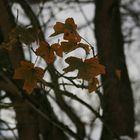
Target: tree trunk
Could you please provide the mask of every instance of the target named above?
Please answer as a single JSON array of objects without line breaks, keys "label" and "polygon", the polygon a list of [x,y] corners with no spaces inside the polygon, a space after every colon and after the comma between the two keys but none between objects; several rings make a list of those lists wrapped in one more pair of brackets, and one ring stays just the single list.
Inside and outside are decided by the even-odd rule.
[{"label": "tree trunk", "polygon": [[[103,98],[103,117],[106,123],[108,124],[112,131],[114,131],[116,135],[120,136],[125,135],[129,136],[133,138],[134,136],[134,106],[131,87],[126,66],[124,52],[123,47],[124,41],[123,43],[123,38],[121,30],[120,12],[119,9],[119,0],[96,0],[95,21],[95,33],[97,41],[98,50],[100,61],[100,62],[106,66],[106,74],[102,76],[103,90],[104,91]],[[101,140],[112,140],[114,136],[103,126],[103,132],[102,130]],[[121,74],[120,76],[119,72],[120,70]]]},{"label": "tree trunk", "polygon": [[[7,82],[2,79],[0,79],[0,90],[3,90],[8,93],[9,96],[12,101],[12,102],[17,105],[14,107],[16,115],[17,126],[18,132],[18,139],[21,140],[41,140],[41,139],[45,140],[49,140],[57,138],[59,140],[66,140],[67,138],[66,134],[61,130],[55,126],[50,123],[50,122],[46,120],[41,116],[24,100],[21,95],[23,91],[20,93],[13,91],[13,89],[10,84],[6,83]],[[10,32],[15,26],[14,18],[11,12],[8,1],[6,0],[0,0],[0,43],[7,40]],[[21,59],[22,60],[24,60],[24,57],[21,44],[20,43],[15,45],[13,49],[9,52],[3,49],[0,49],[0,60],[0,68],[6,68],[10,66],[10,70],[19,67]],[[38,94],[38,95],[43,96],[45,105],[43,109],[50,110],[51,113],[46,112],[46,116],[47,115],[51,117],[54,116],[56,117],[53,111],[50,104],[48,103],[47,98],[45,99],[46,96],[42,95],[39,89]],[[22,87],[23,83],[14,81],[15,86],[17,86],[20,90]],[[22,8],[27,11],[30,13],[29,5],[25,3],[25,7]],[[32,22],[32,24],[39,24],[38,20],[36,17]],[[38,102],[38,98],[36,99],[34,95],[30,98],[37,100]],[[10,76],[6,78],[11,80],[12,75],[9,74]],[[33,13],[28,15],[32,16],[36,16]],[[43,103],[42,102],[41,100],[38,104],[39,104]],[[22,0],[22,4],[24,4],[24,1]],[[57,118],[54,119],[56,119],[58,122]]]},{"label": "tree trunk", "polygon": [[[13,102],[17,104],[17,106],[19,107],[15,108],[17,122],[17,126],[18,130],[19,140],[39,140],[38,129],[37,121],[35,117],[35,113],[31,107],[25,103],[23,99],[21,99],[18,95],[16,96],[11,95],[13,94],[9,94]],[[10,31],[15,27],[14,18],[12,15],[10,8],[8,4],[8,1],[4,0],[0,0],[0,27],[1,33],[3,37],[3,41],[6,41],[8,38]],[[1,67],[3,67],[7,68],[10,66],[12,67],[9,67],[14,69],[20,66],[20,61],[24,59],[22,48],[20,44],[20,43],[16,45],[15,45],[11,52],[10,50],[9,52],[2,49],[0,51],[0,57],[4,63],[0,63]],[[21,87],[22,85],[22,83],[19,82],[15,84],[18,85],[16,86]],[[7,83],[7,88],[9,88],[8,85]],[[12,92],[14,91],[9,91],[9,93]],[[5,77],[8,78],[9,80],[9,77]],[[1,90],[3,88],[2,86]],[[6,85],[6,82],[5,83]]]}]

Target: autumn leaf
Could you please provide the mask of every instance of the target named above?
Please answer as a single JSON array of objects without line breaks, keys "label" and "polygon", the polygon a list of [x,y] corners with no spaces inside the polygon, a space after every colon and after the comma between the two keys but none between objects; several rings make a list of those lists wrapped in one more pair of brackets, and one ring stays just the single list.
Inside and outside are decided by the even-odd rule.
[{"label": "autumn leaf", "polygon": [[96,91],[97,87],[99,84],[99,82],[97,78],[94,78],[89,81],[88,89],[89,93],[94,92],[92,91]]},{"label": "autumn leaf", "polygon": [[59,43],[55,43],[51,45],[51,49],[53,49],[56,54],[61,57],[62,57],[63,53],[63,51],[60,44]]},{"label": "autumn leaf", "polygon": [[78,33],[77,31],[73,30],[65,29],[64,32],[64,38],[63,36],[64,40],[67,40],[73,42],[80,42],[81,41],[81,37]]},{"label": "autumn leaf", "polygon": [[37,55],[42,57],[46,62],[47,63],[49,64],[54,62],[55,56],[55,52],[58,56],[62,57],[62,53],[63,53],[61,48],[59,44],[59,43],[52,44],[51,46],[45,41],[40,41],[39,44],[39,48],[37,48],[35,52],[36,54]]},{"label": "autumn leaf", "polygon": [[46,62],[47,63],[49,64],[54,62],[55,56],[54,57],[54,52],[51,48],[49,44],[45,41],[40,41],[39,44],[39,48],[37,48],[35,52],[36,54],[37,55],[42,57]]},{"label": "autumn leaf", "polygon": [[56,23],[53,28],[55,32],[49,36],[55,36],[59,34],[64,33],[65,28],[66,29],[71,30],[76,30],[77,26],[74,21],[73,18],[67,18],[65,21],[65,23],[57,22]]},{"label": "autumn leaf", "polygon": [[27,61],[21,61],[21,67],[20,67],[16,69],[15,68],[15,72],[13,78],[16,79],[22,79],[24,80],[24,84],[23,89],[26,90],[27,93],[30,94],[31,94],[31,93],[36,86],[37,85],[37,81],[42,79],[44,74],[44,72],[42,68],[38,67],[34,67],[34,64],[31,63]]},{"label": "autumn leaf", "polygon": [[85,80],[89,80],[100,74],[104,74],[105,72],[105,67],[103,65],[99,64],[98,60],[97,58],[93,58],[87,59],[84,61],[82,59],[74,57],[68,57],[65,61],[70,65],[67,68],[63,69],[65,72],[75,71],[73,70],[78,69],[79,71],[77,77]]},{"label": "autumn leaf", "polygon": [[78,43],[77,46],[77,48],[83,48],[85,50],[86,54],[89,54],[90,50],[90,46],[86,44],[82,43]]},{"label": "autumn leaf", "polygon": [[89,47],[89,45],[82,43],[78,43],[67,41],[69,42],[63,41],[61,43],[61,47],[63,51],[63,52],[68,53],[78,48],[83,48],[86,52],[86,54],[88,54],[90,50]]},{"label": "autumn leaf", "polygon": [[80,42],[81,38],[77,31],[76,32],[77,26],[74,21],[73,18],[67,18],[65,21],[65,23],[57,22],[56,23],[53,28],[55,32],[49,36],[54,36],[58,35],[62,33],[64,33],[64,39],[67,40],[75,42]]},{"label": "autumn leaf", "polygon": [[73,18],[67,18],[65,22],[65,28],[71,30],[76,30],[77,29],[77,25],[75,23]]},{"label": "autumn leaf", "polygon": [[65,62],[69,64],[70,65],[62,70],[66,72],[65,73],[73,71],[77,69],[79,70],[82,66],[83,68],[83,60],[79,58],[75,57],[69,57],[65,59]]},{"label": "autumn leaf", "polygon": [[64,33],[65,26],[64,28],[64,26],[65,24],[60,22],[56,22],[56,23],[53,28],[55,32],[49,36],[55,36],[59,34]]},{"label": "autumn leaf", "polygon": [[40,30],[35,27],[27,27],[29,28],[22,26],[17,26],[15,29],[14,28],[10,34],[10,36],[18,38],[21,42],[27,44],[25,45],[29,45],[34,42],[38,39],[39,31]]},{"label": "autumn leaf", "polygon": [[80,78],[84,79],[85,80],[89,80],[95,77],[96,76],[98,76],[100,74],[105,74],[105,67],[103,65],[99,64],[99,62],[97,58],[95,56],[94,58],[86,59],[84,62],[84,66],[80,68],[79,72],[77,77]]},{"label": "autumn leaf", "polygon": [[74,57],[68,57],[65,61],[70,65],[62,70],[66,71],[65,72],[65,73],[73,71],[77,69],[78,71],[78,73],[77,78],[78,78],[89,81],[89,88],[88,86],[89,91],[94,91],[96,88],[96,84],[97,86],[98,82],[96,78],[96,76],[98,76],[100,74],[104,74],[105,72],[105,67],[103,65],[99,64],[99,63],[98,59],[94,57],[94,58],[87,59],[83,61],[82,59]]}]

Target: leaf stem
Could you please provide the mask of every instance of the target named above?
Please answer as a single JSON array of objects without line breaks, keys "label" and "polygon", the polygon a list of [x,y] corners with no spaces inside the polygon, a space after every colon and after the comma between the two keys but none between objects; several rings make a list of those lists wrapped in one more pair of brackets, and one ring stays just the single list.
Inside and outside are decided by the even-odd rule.
[{"label": "leaf stem", "polygon": [[90,44],[85,38],[81,37],[86,43],[88,43],[92,50],[93,55],[95,58],[95,54],[93,45]]}]

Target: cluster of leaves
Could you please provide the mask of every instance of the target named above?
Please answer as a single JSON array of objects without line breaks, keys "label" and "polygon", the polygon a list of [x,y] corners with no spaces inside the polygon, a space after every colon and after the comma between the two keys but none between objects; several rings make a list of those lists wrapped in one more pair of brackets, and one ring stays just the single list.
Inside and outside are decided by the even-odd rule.
[{"label": "cluster of leaves", "polygon": [[[64,40],[58,43],[51,44],[51,45],[46,41],[39,39],[39,30],[36,29],[31,27],[26,29],[22,27],[19,27],[13,30],[10,36],[9,41],[1,45],[0,47],[9,50],[11,50],[13,45],[19,40],[20,42],[30,46],[31,43],[36,41],[38,43],[38,47],[34,52],[33,48],[32,51],[37,55],[35,56],[43,58],[48,65],[53,64],[56,56],[63,57],[63,54],[66,54],[78,48],[80,48],[84,49],[87,55],[89,54],[92,46],[89,45],[81,42],[82,38],[77,31],[77,26],[74,21],[73,18],[66,18],[65,23],[57,22],[56,23],[53,28],[54,29],[54,33],[49,36],[51,37],[56,36],[60,34],[63,34],[63,38]],[[77,78],[80,79],[88,81],[88,87],[89,92],[95,91],[97,88],[99,84],[97,77],[100,74],[104,74],[105,72],[105,67],[99,63],[98,58],[94,56],[90,58],[86,59],[79,58],[70,56],[72,57],[65,58],[65,62],[69,64],[70,65],[62,70],[66,73],[73,71],[77,69],[78,71]],[[23,89],[29,94],[31,94],[33,90],[37,85],[37,82],[42,80],[44,75],[46,71],[32,63],[28,61],[21,61],[21,65],[19,68],[15,69],[15,72],[13,78],[16,79],[23,79],[24,81],[24,85]]]}]

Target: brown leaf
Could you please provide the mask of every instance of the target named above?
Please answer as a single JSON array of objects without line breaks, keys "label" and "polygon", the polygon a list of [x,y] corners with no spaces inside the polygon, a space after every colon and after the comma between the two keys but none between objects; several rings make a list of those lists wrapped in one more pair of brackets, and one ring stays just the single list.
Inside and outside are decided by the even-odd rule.
[{"label": "brown leaf", "polygon": [[68,53],[78,48],[83,48],[86,52],[86,54],[88,54],[90,50],[89,47],[89,45],[82,43],[73,42],[67,41],[69,42],[65,41],[62,41],[61,43],[61,47],[63,51],[63,52]]},{"label": "brown leaf", "polygon": [[54,62],[55,57],[53,49],[51,49],[50,45],[45,41],[40,41],[39,44],[39,48],[37,48],[35,52],[36,54],[37,55],[42,57],[46,62],[47,63],[49,64]]},{"label": "brown leaf", "polygon": [[75,23],[73,18],[67,18],[65,22],[65,27],[66,29],[75,30],[77,29],[77,25]]},{"label": "brown leaf", "polygon": [[86,44],[82,43],[78,43],[77,46],[77,48],[83,48],[85,51],[87,55],[90,51],[90,46]]},{"label": "brown leaf", "polygon": [[104,74],[105,72],[105,67],[103,65],[99,64],[99,63],[98,59],[94,57],[95,58],[86,59],[84,62],[82,59],[74,57],[69,57],[65,60],[69,65],[69,66],[63,69],[66,73],[69,72],[73,71],[77,69],[78,71],[78,73],[77,78],[84,79],[82,80],[87,80],[89,83],[89,87],[88,85],[89,92],[95,91],[97,87],[98,83],[98,79],[95,77],[98,76],[100,74]]},{"label": "brown leaf", "polygon": [[82,67],[81,68],[78,74],[78,78],[81,78],[85,80],[89,80],[95,77],[96,76],[98,76],[100,74],[105,74],[105,67],[103,65],[99,64],[99,63],[98,59],[94,57],[95,58],[86,59],[84,62],[84,66]]},{"label": "brown leaf", "polygon": [[33,67],[35,66],[31,63],[27,61],[21,61],[21,67],[20,67],[16,69],[15,68],[15,72],[13,78],[16,79],[22,79],[24,80],[24,84],[23,89],[26,90],[27,93],[30,94],[31,94],[31,93],[36,86],[37,85],[37,81],[42,79],[44,74],[44,72],[42,68],[38,67]]},{"label": "brown leaf", "polygon": [[58,56],[62,57],[63,53],[63,51],[59,43],[55,43],[51,45],[51,49],[53,49],[53,50]]},{"label": "brown leaf", "polygon": [[74,21],[73,18],[67,18],[65,21],[65,23],[57,22],[56,23],[53,28],[54,28],[54,30],[55,32],[49,36],[55,36],[59,34],[64,33],[64,39],[67,40],[75,42],[80,42],[81,38],[77,31],[76,32],[77,26]]},{"label": "brown leaf", "polygon": [[64,31],[64,37],[62,37],[66,40],[73,42],[80,42],[81,41],[81,37],[78,33],[78,32],[74,30],[70,30],[66,29]]},{"label": "brown leaf", "polygon": [[58,22],[57,21],[53,28],[55,32],[49,36],[55,36],[64,32],[64,23]]},{"label": "brown leaf", "polygon": [[83,64],[83,63],[82,59],[75,57],[69,57],[65,59],[66,63],[70,64],[69,65],[68,67],[63,69],[66,73],[68,72],[75,71],[73,70],[79,69],[79,66],[80,68]]},{"label": "brown leaf", "polygon": [[68,53],[76,49],[77,49],[77,43],[73,42],[68,42],[70,41],[66,42],[68,41],[62,41],[61,43],[61,47],[63,51],[63,52]]},{"label": "brown leaf", "polygon": [[67,68],[63,69],[65,72],[75,71],[73,70],[78,69],[79,71],[77,77],[82,79],[84,80],[88,80],[88,81],[95,77],[96,76],[100,74],[104,74],[105,72],[105,67],[103,65],[99,64],[99,63],[97,58],[93,58],[87,59],[84,61],[82,59],[75,57],[68,57],[68,59],[67,57],[65,61],[70,65]]},{"label": "brown leaf", "polygon": [[94,78],[90,81],[89,82],[88,88],[89,92],[90,93],[94,91],[96,91],[97,87],[99,84],[99,82],[97,78]]}]

